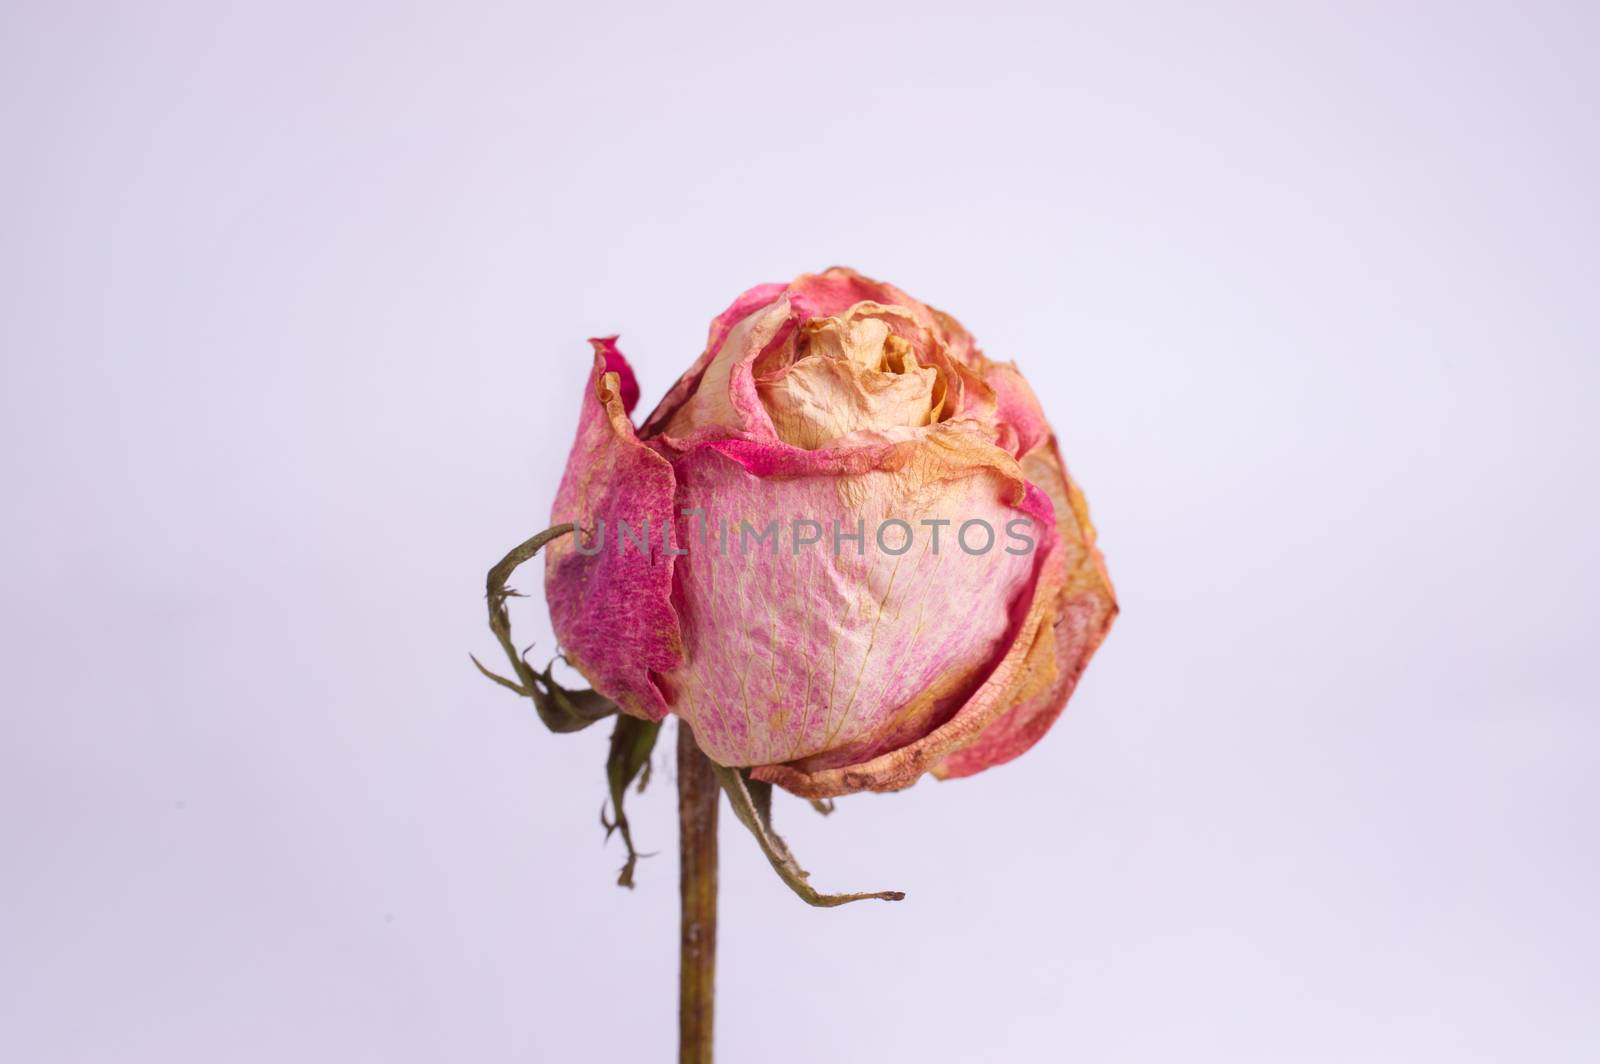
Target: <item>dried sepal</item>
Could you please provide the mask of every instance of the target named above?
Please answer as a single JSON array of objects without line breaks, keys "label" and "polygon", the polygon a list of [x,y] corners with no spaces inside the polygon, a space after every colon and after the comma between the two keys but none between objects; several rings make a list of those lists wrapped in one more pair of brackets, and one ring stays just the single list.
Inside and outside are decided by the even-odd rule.
[{"label": "dried sepal", "polygon": [[627,859],[619,874],[617,885],[630,889],[634,888],[633,871],[641,854],[635,848],[629,822],[624,811],[624,798],[631,783],[638,776],[641,790],[647,777],[651,754],[660,731],[660,722],[643,720],[619,713],[612,733],[606,767],[612,813],[609,819],[603,808],[601,818],[608,840],[612,833],[620,831],[627,853]]},{"label": "dried sepal", "polygon": [[801,867],[784,841],[772,828],[771,813],[772,785],[750,780],[741,770],[712,764],[720,785],[728,796],[735,815],[749,829],[779,877],[803,900],[813,906],[832,907],[859,900],[874,899],[897,901],[906,897],[902,891],[888,891],[835,894],[825,894],[818,891],[808,881],[809,874]]},{"label": "dried sepal", "polygon": [[616,713],[619,709],[614,702],[591,689],[568,690],[555,681],[549,665],[541,672],[531,666],[512,640],[507,599],[520,594],[506,585],[513,572],[521,565],[536,556],[546,544],[573,531],[576,526],[570,523],[552,527],[530,538],[512,550],[487,573],[486,592],[489,625],[519,680],[515,681],[491,671],[473,656],[472,660],[481,673],[497,683],[531,699],[541,720],[551,732],[566,733],[577,731]]}]

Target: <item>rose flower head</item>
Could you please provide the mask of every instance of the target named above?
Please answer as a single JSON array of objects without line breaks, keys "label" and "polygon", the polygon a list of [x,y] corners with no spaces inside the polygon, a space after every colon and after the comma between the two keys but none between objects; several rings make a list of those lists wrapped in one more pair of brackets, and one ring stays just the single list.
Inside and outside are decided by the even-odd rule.
[{"label": "rose flower head", "polygon": [[639,388],[613,338],[596,340],[575,443],[552,511],[552,523],[579,527],[546,549],[546,588],[553,626],[567,659],[624,712],[652,721],[676,713],[711,760],[811,798],[907,787],[928,770],[941,777],[966,777],[1031,748],[1056,719],[1118,610],[1083,496],[1067,472],[1040,404],[1014,364],[986,359],[958,321],[888,285],[836,268],[748,290],[711,323],[707,348],[638,428],[629,419]]}]

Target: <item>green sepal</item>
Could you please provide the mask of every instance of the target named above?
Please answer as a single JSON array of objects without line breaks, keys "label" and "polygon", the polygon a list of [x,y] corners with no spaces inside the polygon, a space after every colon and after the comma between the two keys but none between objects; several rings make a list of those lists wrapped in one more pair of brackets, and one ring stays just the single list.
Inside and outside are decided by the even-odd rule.
[{"label": "green sepal", "polygon": [[713,764],[714,771],[738,819],[748,828],[779,877],[803,900],[813,906],[832,907],[859,900],[874,899],[897,901],[906,897],[902,891],[890,891],[836,894],[821,894],[808,881],[809,874],[801,867],[784,841],[772,828],[771,812],[772,784],[749,780],[746,771]]},{"label": "green sepal", "polygon": [[606,769],[613,819],[608,819],[603,807],[600,819],[608,837],[619,830],[627,850],[627,859],[619,874],[617,885],[630,889],[634,888],[633,873],[640,855],[634,845],[628,820],[624,812],[624,799],[629,786],[637,776],[641,793],[648,781],[650,758],[660,730],[660,721],[648,721],[626,715],[618,715],[611,737]]},{"label": "green sepal", "polygon": [[507,599],[520,594],[506,585],[513,572],[522,564],[534,557],[548,543],[573,531],[576,525],[564,524],[547,529],[516,547],[488,572],[486,580],[489,625],[520,682],[495,674],[473,656],[472,660],[481,673],[497,683],[531,699],[541,720],[550,731],[558,733],[575,732],[619,712],[615,703],[593,690],[566,690],[552,678],[550,664],[541,672],[535,670],[518,651],[512,639]]}]

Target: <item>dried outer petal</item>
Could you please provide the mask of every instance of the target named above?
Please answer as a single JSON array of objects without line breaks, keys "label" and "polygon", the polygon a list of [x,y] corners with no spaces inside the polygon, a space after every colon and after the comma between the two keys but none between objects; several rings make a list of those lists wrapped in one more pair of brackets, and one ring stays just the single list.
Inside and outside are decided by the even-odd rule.
[{"label": "dried outer petal", "polygon": [[631,415],[640,398],[640,389],[634,372],[616,344],[618,337],[614,335],[607,337],[593,338],[589,341],[604,359],[606,372],[616,374],[618,378],[618,393],[622,401],[625,413]]},{"label": "dried outer petal", "polygon": [[885,791],[907,788],[946,755],[969,744],[1019,700],[1030,697],[1055,677],[1050,622],[1055,613],[1063,575],[1062,552],[1053,536],[1038,547],[1041,567],[1025,612],[1005,650],[978,688],[947,721],[906,745],[856,763],[813,770],[790,764],[770,764],[751,769],[751,778],[773,783],[803,798],[829,798],[864,790]]},{"label": "dried outer petal", "polygon": [[[575,537],[562,540],[547,551],[546,592],[553,628],[567,658],[600,692],[616,701],[625,713],[659,721],[669,708],[651,674],[673,669],[681,659],[681,634],[671,598],[673,556],[662,551],[663,533],[673,525],[675,480],[669,462],[637,439],[619,394],[619,374],[607,371],[608,358],[622,358],[614,346],[597,342],[574,445],[552,510],[553,522],[578,524],[585,548],[581,551]],[[617,550],[621,521],[636,530],[648,522],[649,550]]]},{"label": "dried outer petal", "polygon": [[[1029,494],[1019,466],[970,423],[952,423],[927,433],[836,450],[807,451],[727,440],[694,448],[676,462],[683,506],[704,512],[682,516],[678,538],[691,552],[678,560],[676,594],[694,606],[683,611],[685,662],[664,680],[677,712],[692,723],[701,748],[720,765],[785,765],[804,773],[864,761],[917,740],[955,714],[1015,638],[1048,544],[1053,519],[1043,494]],[[967,520],[987,521],[992,548],[978,556],[961,549]],[[1024,520],[1040,546],[1031,553],[1004,550],[1008,522]],[[833,537],[846,531],[875,539],[886,529],[881,542],[851,547]],[[799,535],[821,535],[823,542],[801,546]],[[944,522],[942,533],[922,522]]]},{"label": "dried outer petal", "polygon": [[1066,471],[1052,438],[1044,447],[1024,460],[1023,467],[1032,482],[1040,485],[1053,500],[1062,549],[1064,573],[1051,624],[1055,676],[1047,686],[1021,698],[966,745],[947,754],[931,768],[942,779],[965,777],[1016,758],[1038,742],[1061,714],[1087,664],[1108,633],[1118,611],[1115,592],[1098,549],[1084,496]]},{"label": "dried outer petal", "polygon": [[677,411],[699,388],[705,371],[721,350],[733,327],[756,311],[776,301],[788,287],[782,283],[768,283],[755,286],[743,293],[725,310],[714,319],[709,329],[707,346],[693,365],[676,382],[641,425],[640,436],[646,439],[660,434]]},{"label": "dried outer petal", "polygon": [[752,366],[765,352],[786,342],[797,324],[787,296],[783,296],[736,323],[700,374],[695,389],[663,424],[660,433],[679,448],[704,439],[739,438],[776,441],[778,437],[756,387]]}]

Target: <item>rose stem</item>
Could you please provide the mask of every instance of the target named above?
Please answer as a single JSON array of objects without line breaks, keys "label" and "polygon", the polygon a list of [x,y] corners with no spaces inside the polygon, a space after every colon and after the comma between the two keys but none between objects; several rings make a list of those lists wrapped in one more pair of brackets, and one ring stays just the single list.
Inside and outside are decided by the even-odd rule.
[{"label": "rose stem", "polygon": [[679,792],[681,935],[679,1030],[679,1064],[711,1064],[713,1057],[713,1025],[717,911],[717,830],[720,789],[711,765],[697,745],[691,729],[680,720],[677,727],[677,771]]}]

